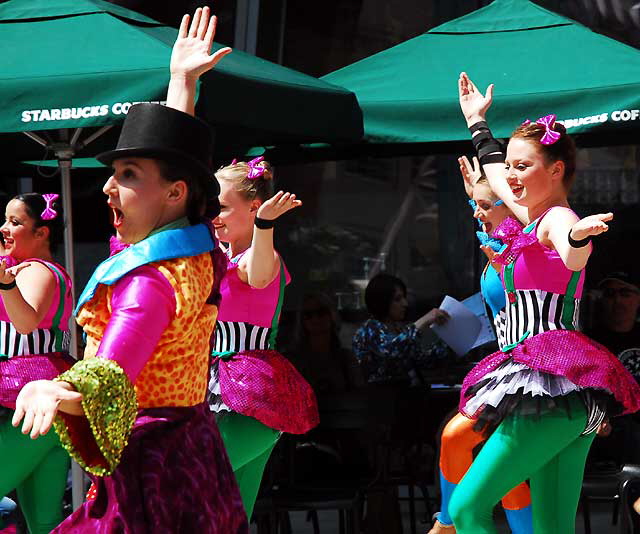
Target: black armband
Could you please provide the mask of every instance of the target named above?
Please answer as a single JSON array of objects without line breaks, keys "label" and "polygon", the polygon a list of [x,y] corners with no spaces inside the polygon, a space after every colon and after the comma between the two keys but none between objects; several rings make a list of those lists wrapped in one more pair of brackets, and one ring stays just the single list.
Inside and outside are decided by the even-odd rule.
[{"label": "black armband", "polygon": [[263,219],[261,218],[256,216],[255,219],[254,224],[256,228],[261,229],[269,229],[274,228],[275,224],[275,220],[271,220]]},{"label": "black armband", "polygon": [[472,134],[472,143],[476,151],[480,164],[483,165],[493,163],[501,163],[505,162],[503,145],[498,140],[494,138],[486,122],[480,121],[468,128]]},{"label": "black armband", "polygon": [[469,127],[469,130],[472,135],[477,131],[480,130],[489,130],[489,127],[486,121],[478,121]]},{"label": "black armband", "polygon": [[591,242],[591,236],[587,236],[586,238],[580,240],[576,240],[572,238],[571,233],[571,229],[568,234],[568,241],[571,247],[574,248],[581,248],[587,245]]},{"label": "black armband", "polygon": [[16,287],[17,287],[16,281],[15,280],[11,282],[6,284],[4,283],[0,283],[0,290],[10,290]]}]

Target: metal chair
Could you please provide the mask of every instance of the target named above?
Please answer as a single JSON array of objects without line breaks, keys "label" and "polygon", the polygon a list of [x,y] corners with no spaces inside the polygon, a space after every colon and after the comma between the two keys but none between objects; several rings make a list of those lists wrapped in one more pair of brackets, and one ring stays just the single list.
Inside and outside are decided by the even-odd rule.
[{"label": "metal chair", "polygon": [[628,534],[630,523],[630,518],[626,503],[622,498],[622,489],[629,486],[630,482],[640,479],[640,465],[628,464],[618,468],[603,468],[586,472],[583,482],[581,500],[585,534],[591,534],[590,503],[595,502],[613,502],[612,517],[612,524],[617,525],[621,506],[623,510],[622,516],[623,520],[620,523],[620,533]]},{"label": "metal chair", "polygon": [[627,475],[620,485],[621,518],[619,534],[640,534],[640,518],[633,508],[633,502],[640,497],[640,466],[636,465],[623,466],[623,471],[626,467]]},{"label": "metal chair", "polygon": [[[269,488],[256,504],[254,513],[260,534],[291,534],[290,511],[306,511],[313,525],[314,534],[320,534],[317,516],[318,511],[335,510],[338,514],[340,534],[360,534],[366,488],[373,475],[365,480],[343,478],[316,480],[301,480],[299,473],[300,465],[296,464],[297,452],[304,448],[304,438],[288,435],[284,435],[279,446],[281,455],[287,465],[281,479],[272,481]],[[353,431],[361,431],[371,435],[370,430],[373,416],[371,400],[365,391],[338,396],[330,406],[321,408],[321,424],[324,431],[344,432]]]}]

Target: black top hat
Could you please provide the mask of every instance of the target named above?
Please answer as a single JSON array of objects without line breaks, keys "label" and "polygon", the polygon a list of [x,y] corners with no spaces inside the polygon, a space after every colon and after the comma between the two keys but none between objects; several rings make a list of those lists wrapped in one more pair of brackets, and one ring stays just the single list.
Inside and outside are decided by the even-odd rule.
[{"label": "black top hat", "polygon": [[124,122],[116,149],[95,156],[102,164],[111,165],[114,160],[126,157],[145,157],[169,161],[181,164],[194,173],[194,178],[214,180],[211,165],[213,146],[213,132],[205,122],[188,114],[159,104],[141,103],[131,106]]}]

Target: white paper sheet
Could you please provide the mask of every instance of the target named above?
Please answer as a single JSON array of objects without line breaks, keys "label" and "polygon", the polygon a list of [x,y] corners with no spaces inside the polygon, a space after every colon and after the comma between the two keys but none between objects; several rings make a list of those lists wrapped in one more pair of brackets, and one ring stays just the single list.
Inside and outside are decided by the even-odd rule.
[{"label": "white paper sheet", "polygon": [[432,324],[431,329],[455,352],[460,356],[464,355],[472,348],[480,333],[482,326],[480,319],[467,307],[463,304],[455,299],[447,295],[443,300],[439,308],[447,312],[451,318],[443,325]]},{"label": "white paper sheet", "polygon": [[474,344],[471,349],[489,342],[496,340],[492,324],[492,322],[487,313],[487,308],[481,293],[479,292],[462,301],[462,303],[472,311],[479,319],[481,323],[481,328]]}]

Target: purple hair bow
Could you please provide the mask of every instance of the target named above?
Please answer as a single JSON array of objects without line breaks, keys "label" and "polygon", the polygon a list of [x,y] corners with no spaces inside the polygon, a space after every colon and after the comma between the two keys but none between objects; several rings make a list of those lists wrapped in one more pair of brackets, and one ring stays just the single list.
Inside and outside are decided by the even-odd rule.
[{"label": "purple hair bow", "polygon": [[265,170],[264,166],[258,164],[264,160],[264,156],[260,156],[255,158],[247,163],[249,167],[249,172],[246,179],[253,180],[258,179],[264,175]]},{"label": "purple hair bow", "polygon": [[538,241],[535,231],[528,233],[523,233],[521,224],[511,217],[507,217],[495,230],[492,237],[500,240],[507,246],[504,250],[494,257],[493,261],[503,265],[507,265],[515,260],[522,250]]},{"label": "purple hair bow", "polygon": [[[547,145],[553,144],[561,138],[561,134],[552,129],[556,121],[556,114],[550,114],[540,118],[535,121],[537,125],[538,124],[545,127],[545,133],[540,140],[540,144]],[[523,122],[523,125],[527,125],[531,123],[530,119]]]},{"label": "purple hair bow", "polygon": [[[264,166],[258,164],[264,160],[264,156],[260,156],[256,158],[247,162],[249,169],[247,179],[251,180],[255,180],[263,176],[265,171]],[[230,165],[234,165],[239,162],[234,158]]]},{"label": "purple hair bow", "polygon": [[53,207],[53,202],[59,198],[59,195],[55,193],[48,194],[43,194],[42,196],[46,204],[45,208],[39,217],[43,220],[51,220],[55,218],[58,214]]}]

